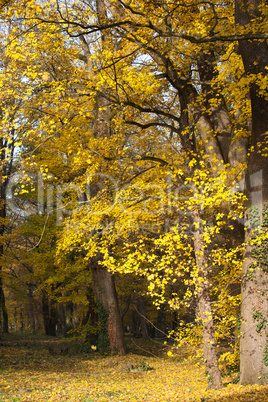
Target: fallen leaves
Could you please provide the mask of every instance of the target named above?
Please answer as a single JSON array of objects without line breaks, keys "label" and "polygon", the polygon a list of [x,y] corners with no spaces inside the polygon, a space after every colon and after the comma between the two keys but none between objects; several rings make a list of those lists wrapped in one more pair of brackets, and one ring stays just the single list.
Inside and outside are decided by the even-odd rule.
[{"label": "fallen leaves", "polygon": [[147,357],[131,353],[125,357],[113,356],[104,357],[94,353],[72,353],[67,356],[63,355],[51,356],[48,350],[41,345],[33,348],[21,346],[2,346],[0,350],[1,373],[0,388],[0,402],[14,401],[21,402],[36,401],[45,402],[62,402],[66,401],[97,402],[101,401],[174,402],[215,401],[219,402],[250,401],[254,402],[268,401],[268,386],[244,386],[231,384],[218,391],[206,391],[207,383],[204,367],[200,367],[190,362],[183,362],[176,357]]}]

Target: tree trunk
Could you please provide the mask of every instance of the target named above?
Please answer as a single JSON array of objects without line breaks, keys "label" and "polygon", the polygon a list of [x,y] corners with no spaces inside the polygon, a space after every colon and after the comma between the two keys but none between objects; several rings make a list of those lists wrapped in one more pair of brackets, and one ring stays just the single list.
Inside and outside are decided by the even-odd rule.
[{"label": "tree trunk", "polygon": [[21,311],[20,314],[20,332],[23,333],[24,331],[24,324],[23,315]]},{"label": "tree trunk", "polygon": [[[247,224],[246,235],[247,243],[242,271],[242,282],[241,297],[242,301],[241,312],[240,357],[240,383],[245,384],[268,383],[268,345],[267,338],[268,332],[267,328],[268,322],[268,300],[267,296],[268,282],[268,272],[265,260],[268,251],[266,241],[262,244],[260,248],[252,244],[252,230],[261,225],[266,225],[262,218],[263,212],[268,204],[268,158],[264,156],[267,145],[268,117],[268,100],[263,94],[259,94],[257,84],[251,84],[250,95],[252,114],[252,127],[251,144],[254,148],[249,157],[246,183],[248,200],[246,208],[245,220]],[[266,41],[239,40],[239,50],[242,57],[246,74],[260,74],[267,75],[268,55],[268,46]],[[252,19],[261,16],[260,6],[261,0],[236,0],[236,8],[235,13],[236,23],[243,27],[251,23]]]},{"label": "tree trunk", "polygon": [[126,355],[126,349],[122,321],[118,303],[117,295],[114,280],[114,276],[106,269],[102,267],[99,263],[101,260],[101,256],[97,256],[92,259],[91,264],[92,277],[93,289],[96,299],[100,303],[107,313],[108,317],[107,324],[107,328],[110,347],[111,352],[116,353],[120,355]]},{"label": "tree trunk", "polygon": [[268,282],[268,268],[265,262],[268,251],[268,244],[264,241],[260,246],[252,245],[252,229],[257,230],[261,228],[267,231],[266,223],[264,219],[263,214],[268,204],[268,164],[267,158],[261,156],[255,148],[249,160],[247,176],[247,193],[248,199],[245,216],[246,230],[246,246],[242,271],[241,303],[241,323],[240,346],[240,383],[245,384],[268,383],[268,359],[267,340],[268,332],[267,328],[268,322],[268,300],[267,296]]},{"label": "tree trunk", "polygon": [[[4,234],[5,230],[6,208],[6,180],[2,178],[5,182],[0,184],[0,197],[1,195],[0,202],[0,240],[2,244],[0,246],[0,258],[3,257],[4,250],[3,239]],[[1,264],[0,269],[0,313],[1,325],[1,329],[3,333],[8,333],[8,316],[7,312],[4,292],[3,287],[3,280],[2,276],[3,268]],[[2,152],[1,158],[3,161],[3,149]]]},{"label": "tree trunk", "polygon": [[167,336],[165,325],[166,323],[166,311],[167,307],[166,304],[161,304],[159,309],[158,312],[156,324],[154,330],[154,338],[163,338]]},{"label": "tree trunk", "polygon": [[[93,289],[96,299],[102,306],[105,310],[108,316],[108,334],[111,352],[117,351],[119,355],[126,355],[126,349],[122,321],[119,308],[116,290],[114,280],[114,276],[104,267],[98,263],[103,259],[100,253],[91,259],[92,283]],[[111,137],[111,126],[110,115],[111,113],[109,101],[100,95],[97,95],[95,99],[95,115],[93,132],[96,139]],[[98,22],[101,23],[107,19],[107,14],[105,2],[102,0],[97,0],[96,5]],[[89,73],[93,74],[90,50],[86,41],[83,37],[82,41],[83,43],[84,53],[87,60],[87,68]],[[100,180],[91,186],[90,193],[92,198],[96,197],[100,191],[104,188],[104,184],[102,180]],[[101,43],[104,49],[107,45],[107,41],[105,31],[102,31],[101,36]],[[107,93],[107,89],[105,86],[101,89],[103,93]],[[110,42],[107,46],[111,46]]]},{"label": "tree trunk", "polygon": [[141,328],[142,338],[145,339],[149,339],[150,337],[149,333],[147,317],[146,318],[147,313],[146,310],[146,306],[144,298],[142,295],[139,295],[138,298],[138,309],[140,316],[141,324]]},{"label": "tree trunk", "polygon": [[196,263],[198,274],[196,285],[196,287],[198,298],[198,308],[202,322],[203,330],[204,352],[204,361],[206,365],[206,369],[209,379],[208,389],[217,389],[222,387],[222,383],[221,374],[219,369],[216,348],[216,343],[213,318],[210,297],[210,286],[208,276],[208,264],[205,255],[205,249],[202,236],[201,220],[198,211],[196,210],[193,215],[195,225],[194,240],[194,247]]},{"label": "tree trunk", "polygon": [[[0,258],[4,257],[3,256],[4,250],[4,246],[3,237],[5,232],[6,218],[6,193],[8,181],[6,177],[7,173],[6,158],[5,142],[2,137],[0,140],[0,149],[1,149],[0,153],[1,161],[0,174],[1,178],[0,187],[0,243],[1,241],[0,250]],[[3,283],[2,274],[3,268],[1,264],[0,269],[0,314],[2,322],[1,321],[2,333],[8,333],[8,317],[5,300],[5,297],[3,289]]]},{"label": "tree trunk", "polygon": [[42,309],[44,324],[45,330],[45,334],[51,336],[56,336],[56,325],[58,320],[56,314],[55,305],[54,307],[52,303],[48,296],[45,292],[43,292],[42,299]]},{"label": "tree trunk", "polygon": [[94,330],[96,327],[97,329],[98,321],[98,307],[96,303],[96,301],[94,297],[94,292],[92,288],[93,287],[88,287],[86,292],[86,296],[89,304],[88,305],[88,309],[86,315],[83,317],[82,324],[84,326],[88,324],[90,328],[94,328],[93,330],[91,329],[87,332],[86,337],[87,342],[88,342],[94,345],[96,344],[96,334]]},{"label": "tree trunk", "polygon": [[28,291],[29,309],[29,316],[31,331],[32,334],[34,334],[36,333],[35,318],[35,304],[33,294],[31,287],[31,286],[28,287]]},{"label": "tree trunk", "polygon": [[[0,275],[0,321],[0,328],[1,332],[6,333],[8,333],[8,316],[6,307],[4,291],[3,290],[3,285],[2,278]],[[1,276],[1,271],[0,274]]]}]

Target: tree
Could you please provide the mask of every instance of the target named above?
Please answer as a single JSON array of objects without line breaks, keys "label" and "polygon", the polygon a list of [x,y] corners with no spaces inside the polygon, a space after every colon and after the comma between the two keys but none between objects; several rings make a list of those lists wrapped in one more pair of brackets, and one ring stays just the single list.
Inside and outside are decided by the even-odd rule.
[{"label": "tree", "polygon": [[[85,15],[81,14],[82,22],[77,23],[73,16],[68,17],[68,10],[58,3],[58,22],[70,36],[78,36],[82,38],[100,29],[104,44],[95,53],[101,68],[92,83],[90,97],[94,91],[97,97],[97,108],[102,118],[99,122],[99,131],[107,130],[107,111],[115,110],[113,124],[118,128],[120,123],[120,113],[123,104],[123,122],[141,129],[156,127],[164,127],[159,132],[164,136],[167,129],[178,134],[177,140],[182,148],[179,153],[198,166],[202,161],[203,155],[199,158],[195,153],[206,151],[212,165],[220,164],[227,158],[226,151],[219,146],[222,130],[230,137],[229,119],[224,119],[227,115],[224,103],[211,96],[212,87],[204,91],[205,104],[199,96],[193,77],[194,66],[192,61],[195,56],[198,61],[199,76],[212,79],[214,56],[207,45],[193,46],[181,32],[176,33],[172,30],[171,17],[175,21],[183,15],[183,30],[196,29],[192,15],[201,14],[200,22],[205,32],[208,29],[202,19],[207,20],[212,17],[211,27],[215,18],[213,7],[206,7],[200,10],[194,5],[190,8],[191,13],[185,12],[184,5],[177,8],[165,4],[158,10],[154,10],[150,5],[141,3],[141,10],[128,4],[121,3],[109,10],[114,18],[112,25],[105,10],[106,4],[98,2],[96,12],[101,18],[96,18],[91,10],[85,10]],[[212,386],[217,387],[222,385],[217,364],[215,337],[212,317],[208,321],[205,315],[211,317],[206,258],[200,258],[204,248],[203,233],[198,222],[202,219],[197,209],[191,210],[191,220],[195,223],[194,252],[200,276],[203,280],[203,285],[198,287],[201,317],[206,340],[205,344],[207,367],[212,379]],[[126,176],[126,180],[138,183],[144,188],[147,179],[153,179],[147,170],[156,169],[159,163],[165,165],[171,149],[162,152],[156,147],[157,157],[151,152],[139,155],[141,162],[136,163],[137,173]],[[115,243],[111,236],[104,238],[101,227],[103,218],[92,220],[89,226],[94,228],[94,235],[86,246],[88,259],[93,258],[97,250],[105,259],[109,258],[109,248]],[[105,187],[103,192],[97,191],[94,195],[96,212],[106,204],[111,204],[108,190]],[[169,102],[163,100],[160,108],[155,107],[158,101],[154,95],[154,89],[166,91]],[[51,23],[48,16],[42,16],[43,9],[33,10],[32,18],[41,23]],[[113,141],[120,146],[121,155],[128,154],[123,149],[125,133],[118,129],[119,137],[113,135]],[[125,170],[121,159],[107,170],[112,175],[116,167],[121,173]],[[108,45],[112,45],[114,34],[120,35],[120,44],[112,53]],[[149,63],[140,63],[140,67],[134,68],[133,62],[148,55]],[[113,226],[118,209],[115,209],[108,219],[109,226]],[[180,39],[184,39],[184,52],[187,50],[191,56],[187,59],[181,52]],[[150,141],[144,136],[138,147],[139,151],[145,143],[151,148]],[[130,188],[126,208],[131,208],[132,189]],[[76,235],[75,241],[70,235],[72,245],[81,242],[81,235]],[[112,161],[111,154],[99,154],[103,160]],[[84,22],[90,14],[96,22],[91,25]],[[145,88],[140,85],[141,76],[150,84]],[[166,174],[163,168],[156,180],[164,182],[162,175]],[[106,143],[107,134],[98,137],[102,143]],[[178,43],[178,51],[173,54],[169,52],[171,43],[173,53]],[[133,179],[139,175],[143,178],[142,183]],[[152,113],[157,116],[156,122],[151,119]],[[80,219],[81,211],[73,219]],[[95,229],[101,230],[101,235],[96,234]],[[103,78],[107,84],[103,91]],[[139,153],[132,150],[132,157]],[[144,221],[148,219],[146,215],[140,219]],[[158,36],[158,41],[153,37],[156,32]],[[196,134],[198,128],[201,142]],[[112,136],[109,140],[111,152]],[[124,25],[130,28],[126,33]],[[211,169],[212,175],[218,170]],[[123,179],[119,186],[124,187]],[[90,214],[95,212],[91,206]],[[64,241],[68,244],[67,234]],[[139,117],[139,112],[145,115]],[[147,161],[156,163],[150,165]],[[90,222],[88,216],[85,221]],[[100,141],[95,141],[100,146]],[[191,124],[194,129],[190,130]]]},{"label": "tree", "polygon": [[[49,168],[52,180],[50,186],[57,185],[58,209],[58,223],[65,218],[65,213],[61,213],[64,209],[64,198],[67,193],[72,193],[72,189],[77,189],[81,182],[82,186],[78,190],[80,202],[86,204],[91,201],[87,198],[87,186],[84,180],[88,173],[87,168],[91,162],[86,160],[83,167],[77,168],[71,164],[77,157],[76,153],[81,152],[85,155],[83,148],[86,143],[109,136],[109,110],[103,111],[108,102],[97,96],[88,101],[88,97],[84,96],[83,91],[87,90],[87,86],[82,86],[83,80],[89,78],[94,83],[94,73],[91,78],[87,68],[91,62],[88,55],[90,49],[84,39],[81,44],[64,42],[65,37],[61,32],[54,38],[53,30],[45,31],[42,26],[32,28],[27,25],[28,21],[18,23],[12,15],[12,21],[21,34],[20,39],[13,39],[8,50],[10,57],[21,60],[22,65],[26,60],[28,65],[23,71],[25,80],[29,85],[31,95],[31,102],[24,109],[24,118],[28,125],[28,134],[27,139],[30,150],[30,158],[24,158],[24,164],[30,169],[39,168],[47,179],[46,172]],[[111,349],[116,350],[121,354],[125,354],[125,346],[121,318],[116,293],[113,275],[98,264],[99,257],[95,256],[95,260],[88,263],[88,269],[92,270],[93,287],[96,297],[110,317],[108,321]],[[41,11],[37,3],[36,8],[26,7],[30,18],[35,12]],[[94,189],[94,185],[91,186],[91,193],[98,197],[98,182]],[[104,36],[97,41],[106,48],[106,40]],[[97,6],[99,18],[101,18],[102,8],[101,3]],[[55,158],[51,159],[51,142],[54,143],[53,154]],[[95,120],[90,108],[97,110],[97,115]],[[88,130],[88,122],[90,118],[92,127]],[[24,29],[28,30],[29,34],[24,35]],[[77,142],[73,149],[74,137]],[[84,59],[88,63],[83,67]],[[70,200],[66,196],[67,204]],[[31,56],[33,51],[36,56]],[[49,141],[48,147],[44,146]],[[54,207],[50,205],[47,209]],[[83,62],[79,61],[80,56]],[[39,42],[34,41],[38,38]]]},{"label": "tree", "polygon": [[[221,387],[221,380],[217,362],[216,334],[211,304],[212,288],[216,276],[229,271],[237,276],[239,269],[236,255],[240,256],[236,241],[230,243],[224,235],[224,230],[230,230],[234,213],[241,214],[242,197],[231,189],[240,174],[245,169],[248,141],[255,147],[249,159],[248,178],[253,180],[257,171],[266,170],[265,140],[261,146],[262,156],[258,155],[256,146],[266,131],[266,97],[264,90],[266,83],[266,56],[261,60],[262,51],[266,55],[265,10],[256,3],[250,13],[250,3],[242,7],[237,2],[235,15],[234,2],[174,3],[163,1],[156,8],[154,2],[140,1],[134,3],[121,1],[115,2],[66,3],[58,1],[43,8],[41,4],[27,9],[27,29],[36,30],[36,25],[44,37],[43,26],[51,33],[60,32],[60,43],[63,50],[60,58],[66,67],[60,83],[52,80],[54,72],[46,79],[45,96],[54,93],[53,110],[46,110],[50,117],[40,119],[42,128],[54,115],[52,127],[60,128],[69,138],[70,131],[78,143],[66,144],[69,160],[76,160],[72,174],[80,173],[77,181],[85,193],[90,176],[91,199],[84,197],[84,205],[65,221],[66,228],[61,237],[59,252],[67,252],[70,247],[84,253],[89,262],[97,256],[97,273],[107,272],[106,268],[148,274],[151,290],[169,280],[169,269],[176,274],[174,279],[178,280],[177,270],[169,243],[191,263],[191,285],[197,298],[205,342],[204,349],[207,368],[212,380],[211,387]],[[258,330],[252,339],[261,338],[262,350],[265,351],[266,302],[263,295],[259,297],[264,309],[251,311],[257,298],[243,297],[242,315],[251,315],[251,321]],[[244,295],[256,293],[253,282],[248,280],[248,268],[253,270],[249,256],[244,266],[243,283]],[[261,351],[252,381],[256,382],[261,374],[265,381],[266,369]],[[180,230],[174,229],[170,236],[163,233],[166,221],[179,218]],[[182,200],[179,211],[176,206],[177,187],[182,187],[189,201]],[[149,266],[148,244],[154,248],[153,261],[157,267],[157,274]],[[61,116],[64,100],[69,109],[68,130]],[[266,283],[266,273],[258,269],[257,284]],[[241,348],[246,344],[253,350],[253,346],[243,333]],[[254,207],[254,191],[248,185],[249,197]],[[240,238],[239,223],[235,223],[233,232]],[[87,62],[88,71],[79,64],[79,59]],[[236,49],[237,39],[245,68]],[[246,257],[253,252],[256,257],[256,251],[247,248]],[[160,233],[154,233],[153,225],[160,227]],[[185,235],[187,224],[194,229]],[[157,249],[157,241],[163,242],[161,250]],[[44,99],[40,98],[40,106],[44,109]],[[230,270],[230,258],[236,269]],[[218,298],[224,287],[218,286]],[[175,184],[170,184],[169,177],[175,178]],[[252,133],[249,124],[244,123],[252,119]],[[234,203],[228,210],[225,202]],[[180,270],[186,275],[186,264]],[[175,196],[170,200],[170,187]],[[184,239],[189,239],[186,252]],[[187,215],[182,220],[180,210]],[[55,135],[52,129],[47,138]],[[241,27],[234,25],[234,17]],[[73,112],[79,104],[79,113]],[[146,226],[145,234],[139,228]],[[254,241],[260,241],[253,232]],[[126,260],[122,262],[122,249]],[[242,382],[248,382],[242,374]],[[68,76],[68,85],[63,79]],[[83,145],[77,146],[81,138]],[[73,54],[78,58],[74,63]],[[54,112],[56,104],[57,119]]]},{"label": "tree", "polygon": [[[20,120],[20,116],[21,100],[12,97],[12,92],[18,85],[17,80],[12,80],[12,75],[13,65],[9,58],[5,53],[4,42],[4,31],[9,28],[3,23],[0,35],[1,35],[0,51],[1,55],[0,78],[0,83],[2,90],[2,95],[0,101],[0,189],[0,275],[0,330],[6,334],[8,331],[8,316],[6,307],[5,296],[3,288],[3,282],[4,276],[2,260],[4,254],[7,228],[8,224],[8,217],[7,198],[8,187],[11,176],[14,172],[16,163],[15,150],[19,145],[24,131],[17,127]],[[22,73],[17,69],[18,76]]]},{"label": "tree", "polygon": [[[251,150],[248,161],[247,178],[247,193],[248,201],[246,207],[246,218],[247,224],[245,258],[242,274],[242,299],[241,322],[241,384],[267,383],[268,379],[267,348],[267,330],[266,325],[268,318],[268,301],[266,294],[268,283],[268,276],[265,258],[267,243],[265,237],[258,239],[259,225],[266,232],[268,193],[267,187],[268,183],[267,137],[268,123],[268,96],[262,88],[267,79],[268,53],[267,41],[243,39],[239,41],[239,49],[247,76],[253,78],[250,87],[250,95],[252,119],[251,142]],[[236,9],[235,18],[240,30],[245,36],[255,33],[259,34],[263,33],[261,26],[267,18],[262,1],[236,1]],[[258,185],[258,193],[255,192]],[[261,247],[257,245],[261,243]]]}]

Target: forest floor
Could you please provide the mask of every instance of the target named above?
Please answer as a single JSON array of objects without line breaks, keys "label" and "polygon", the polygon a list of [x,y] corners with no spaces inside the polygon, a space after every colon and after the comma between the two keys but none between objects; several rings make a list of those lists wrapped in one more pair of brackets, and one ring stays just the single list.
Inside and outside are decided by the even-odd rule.
[{"label": "forest floor", "polygon": [[192,361],[185,362],[183,354],[177,354],[172,357],[167,356],[166,346],[161,342],[146,341],[139,339],[128,339],[129,354],[125,357],[113,356],[103,356],[81,342],[73,340],[68,341],[46,337],[14,336],[10,335],[0,340],[0,402],[52,401],[57,402],[71,401],[76,402],[121,401],[175,402],[214,401],[221,402],[250,401],[259,402],[268,401],[268,386],[248,386],[244,387],[234,384],[237,374],[224,378],[225,387],[218,391],[206,391],[207,385],[207,379],[203,365]]}]

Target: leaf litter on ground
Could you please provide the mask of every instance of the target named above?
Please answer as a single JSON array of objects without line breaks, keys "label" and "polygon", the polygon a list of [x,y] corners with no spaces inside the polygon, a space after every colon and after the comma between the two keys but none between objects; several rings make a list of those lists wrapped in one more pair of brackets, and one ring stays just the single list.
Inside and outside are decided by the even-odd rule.
[{"label": "leaf litter on ground", "polygon": [[255,402],[268,401],[268,386],[244,386],[230,383],[225,379],[225,388],[215,391],[207,391],[207,379],[204,366],[193,361],[186,361],[175,355],[171,358],[164,353],[150,355],[149,347],[145,345],[144,350],[148,347],[148,356],[138,354],[139,349],[133,351],[124,357],[114,356],[102,356],[96,351],[85,352],[73,349],[67,354],[62,354],[61,344],[53,341],[54,354],[44,340],[36,343],[16,343],[12,342],[0,345],[0,402],[26,402],[31,401],[62,402],[67,401],[80,402],[116,401],[143,402],[202,402],[213,401],[221,402],[250,401]]}]

